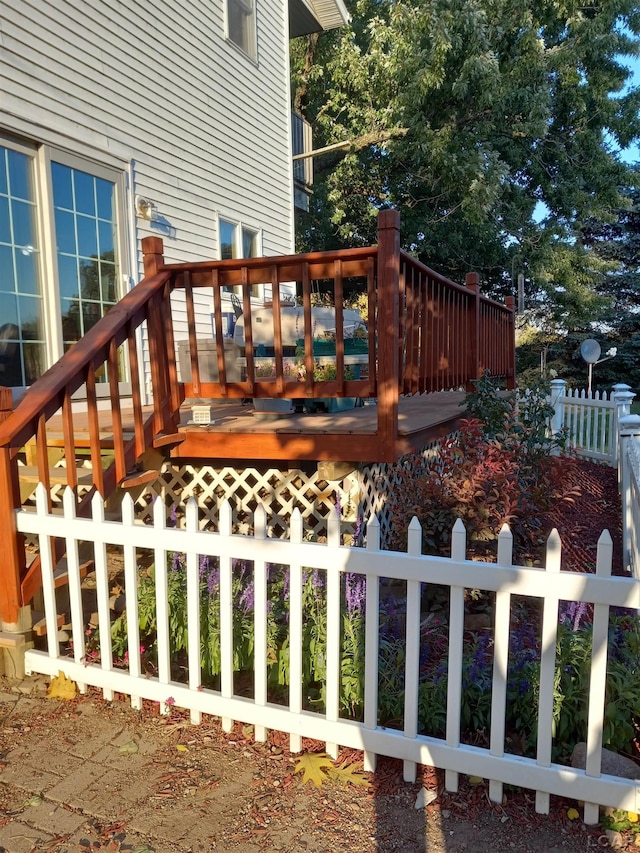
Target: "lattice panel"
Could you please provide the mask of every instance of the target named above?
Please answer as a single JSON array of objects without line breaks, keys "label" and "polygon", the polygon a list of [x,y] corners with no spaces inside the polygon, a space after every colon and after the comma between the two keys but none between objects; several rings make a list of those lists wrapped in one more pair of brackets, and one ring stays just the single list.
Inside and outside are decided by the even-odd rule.
[{"label": "lattice panel", "polygon": [[352,535],[356,524],[359,490],[358,472],[351,473],[341,481],[330,482],[318,478],[317,473],[307,474],[299,470],[268,469],[262,472],[254,468],[238,469],[230,467],[216,469],[209,466],[197,467],[190,465],[176,466],[167,462],[163,467],[160,479],[148,487],[136,502],[137,517],[146,523],[151,522],[151,501],[160,494],[168,508],[176,505],[179,515],[188,497],[195,497],[204,516],[203,526],[213,530],[218,530],[218,507],[222,500],[229,500],[233,508],[234,531],[241,533],[251,532],[254,510],[258,504],[263,504],[267,511],[269,535],[281,537],[289,527],[289,520],[294,508],[300,509],[309,538],[326,537],[327,518],[331,512],[340,512],[343,524],[343,534]]},{"label": "lattice panel", "polygon": [[400,482],[402,472],[409,466],[413,469],[426,470],[437,457],[439,442],[433,442],[420,453],[405,457],[395,464],[377,463],[352,472],[341,480],[329,482],[319,478],[317,472],[309,474],[297,469],[283,470],[272,468],[262,471],[255,468],[237,469],[230,467],[218,469],[209,466],[177,465],[165,463],[158,481],[149,485],[136,501],[138,521],[152,523],[151,502],[159,494],[170,512],[175,508],[179,525],[184,504],[189,497],[196,497],[200,509],[203,527],[218,531],[218,507],[223,500],[229,500],[233,508],[234,532],[245,534],[252,532],[253,514],[257,504],[263,504],[267,512],[269,536],[280,537],[286,535],[291,514],[296,507],[301,511],[308,538],[321,539],[327,535],[327,519],[332,512],[340,512],[343,538],[347,543],[362,532],[371,513],[378,514],[381,525],[381,542],[387,543],[390,531],[390,520],[385,507],[389,491]]}]

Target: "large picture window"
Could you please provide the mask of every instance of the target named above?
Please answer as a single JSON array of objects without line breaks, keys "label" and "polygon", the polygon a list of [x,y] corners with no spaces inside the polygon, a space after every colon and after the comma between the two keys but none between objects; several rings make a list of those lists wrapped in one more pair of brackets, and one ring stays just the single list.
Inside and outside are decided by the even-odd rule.
[{"label": "large picture window", "polygon": [[[122,278],[118,212],[122,194],[121,175],[118,171],[40,146],[29,146],[0,138],[0,342],[0,385],[18,387],[30,385],[54,362],[86,333],[121,298],[120,285]],[[97,381],[104,381],[107,376],[99,375]]]}]

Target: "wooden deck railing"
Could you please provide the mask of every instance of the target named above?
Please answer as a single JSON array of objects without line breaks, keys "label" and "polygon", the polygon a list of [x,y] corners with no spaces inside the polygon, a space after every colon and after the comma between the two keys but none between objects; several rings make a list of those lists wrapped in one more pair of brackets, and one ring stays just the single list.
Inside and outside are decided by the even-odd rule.
[{"label": "wooden deck railing", "polygon": [[[400,250],[398,213],[384,210],[379,217],[378,246],[305,255],[165,265],[161,239],[150,236],[143,240],[145,278],[30,388],[14,412],[0,424],[0,537],[4,558],[0,568],[0,617],[5,626],[17,624],[20,606],[29,602],[39,585],[39,562],[26,566],[24,544],[16,530],[15,511],[21,504],[18,463],[28,460],[49,492],[51,487],[50,448],[56,446],[64,467],[56,469],[57,482],[78,491],[79,481],[76,460],[79,446],[89,455],[91,467],[82,472],[83,495],[77,498],[77,513],[85,513],[96,490],[106,499],[148,449],[176,442],[180,407],[186,397],[239,398],[377,397],[379,462],[396,460],[399,396],[467,385],[486,368],[514,383],[513,306],[493,302],[479,295],[476,276],[468,276],[466,288],[447,280]],[[319,382],[314,376],[312,300],[318,282],[330,291],[335,310],[335,380]],[[346,282],[355,280],[367,295],[367,366],[359,376],[346,375],[344,295]],[[222,322],[223,288],[235,288],[243,308],[246,374],[241,380],[228,381]],[[303,378],[289,376],[285,366],[281,314],[283,282],[295,282],[302,300]],[[256,369],[251,287],[270,285],[273,312],[274,376],[265,380]],[[218,381],[203,381],[198,356],[195,293],[208,287],[213,308]],[[178,382],[175,332],[177,316],[186,317],[191,381]],[[139,362],[138,336],[148,339],[148,368]],[[101,399],[110,413],[109,436],[98,422]],[[50,421],[53,416],[62,427],[62,435],[52,439]],[[144,409],[141,388],[148,385],[152,406]],[[65,547],[61,538],[52,557],[55,561]],[[73,398],[78,392],[85,402],[80,412]],[[126,424],[121,416],[126,395]]]}]

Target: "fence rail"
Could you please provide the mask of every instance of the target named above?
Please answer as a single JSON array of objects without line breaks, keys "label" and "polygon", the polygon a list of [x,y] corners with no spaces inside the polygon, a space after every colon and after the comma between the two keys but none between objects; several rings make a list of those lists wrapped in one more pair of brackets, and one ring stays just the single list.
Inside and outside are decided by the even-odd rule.
[{"label": "fence rail", "polygon": [[[365,750],[365,769],[374,769],[377,753],[403,759],[405,780],[414,781],[417,763],[444,768],[448,790],[456,790],[460,772],[490,779],[490,799],[501,802],[505,783],[536,790],[536,810],[548,813],[550,793],[585,801],[585,822],[598,822],[598,805],[640,811],[640,789],[635,781],[601,775],[609,619],[611,607],[640,608],[640,581],[611,576],[612,541],[606,531],[599,540],[596,575],[561,571],[561,542],[555,530],[548,542],[545,570],[512,565],[512,536],[506,527],[499,536],[496,564],[466,560],[465,529],[459,521],[454,528],[450,558],[421,555],[422,532],[416,519],[410,524],[407,553],[380,550],[378,519],[373,515],[366,528],[366,548],[341,546],[338,514],[331,519],[327,545],[304,541],[301,515],[294,511],[288,540],[266,538],[266,513],[259,507],[254,519],[254,536],[231,534],[231,506],[223,504],[218,534],[201,530],[195,500],[186,502],[184,527],[169,527],[163,502],[155,500],[153,525],[136,525],[131,497],[123,498],[121,523],[106,521],[101,496],[94,496],[91,519],[76,517],[74,494],[68,488],[63,498],[63,520],[49,511],[46,488],[38,485],[35,511],[16,512],[19,531],[40,537],[48,651],[27,651],[26,670],[52,675],[62,672],[80,684],[97,686],[109,700],[116,691],[130,695],[133,706],[139,708],[143,697],[158,702],[165,713],[171,703],[189,709],[196,724],[204,713],[221,717],[227,731],[235,719],[255,726],[256,740],[265,740],[269,727],[289,733],[291,751],[300,751],[303,737],[325,740],[329,754],[336,755],[339,745]],[[554,688],[559,601],[593,604],[593,656],[591,660],[585,771],[553,762]],[[535,758],[505,753],[505,726],[513,596],[531,598],[542,605]],[[486,638],[493,646],[489,747],[467,745],[462,738],[463,656],[469,633],[465,632],[465,588],[495,592],[495,616]],[[422,732],[419,724],[421,641],[421,592],[434,583],[449,589],[447,621],[446,731],[443,737]],[[400,583],[406,596],[403,636],[404,679],[402,725],[380,725],[381,578]],[[363,652],[363,710],[360,720],[341,717],[342,631],[348,607],[345,582],[365,579]],[[303,586],[312,571],[325,577],[323,711],[310,711],[305,701],[303,674],[310,664],[303,656],[305,630]],[[234,694],[234,636],[234,559],[249,564],[253,596],[253,698]],[[286,634],[288,686],[285,696],[274,702],[268,691],[270,649],[267,619],[277,602],[270,601],[269,566],[284,567],[288,577]],[[217,573],[216,611],[219,615],[219,684],[204,688],[200,651],[206,621],[202,617],[203,580],[200,572],[203,557],[214,561]],[[157,673],[143,673],[139,627],[139,549],[153,551],[157,637]],[[180,553],[186,582],[188,651],[184,681],[174,677],[168,587],[176,578],[169,566]],[[119,547],[124,557],[127,637],[127,657],[115,662],[109,601],[107,545]],[[57,611],[50,543],[63,529],[66,538],[73,645],[72,657],[60,649],[57,634]],[[99,662],[91,663],[87,650],[78,551],[79,542],[93,543],[99,615]]]},{"label": "fence rail", "polygon": [[583,389],[567,389],[564,380],[556,379],[551,382],[551,392],[548,399],[555,409],[552,425],[553,432],[565,431],[569,447],[579,456],[615,466],[618,461],[618,418],[628,415],[631,401],[635,395],[630,392],[628,385],[620,384],[616,385],[611,392],[588,392]]}]

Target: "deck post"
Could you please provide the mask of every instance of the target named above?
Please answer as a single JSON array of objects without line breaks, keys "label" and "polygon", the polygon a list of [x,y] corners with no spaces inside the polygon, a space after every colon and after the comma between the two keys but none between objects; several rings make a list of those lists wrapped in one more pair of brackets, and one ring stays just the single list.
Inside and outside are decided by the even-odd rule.
[{"label": "deck post", "polygon": [[12,458],[10,446],[0,447],[0,542],[2,542],[2,553],[0,557],[0,618],[3,630],[12,631],[19,630],[21,597],[20,580],[26,568],[23,536],[18,533],[15,512],[21,507],[17,463],[17,458]]},{"label": "deck post", "polygon": [[508,349],[507,358],[507,370],[506,377],[508,390],[514,390],[516,387],[516,361],[515,338],[515,300],[513,296],[507,296],[505,302],[506,308],[510,312],[508,328],[509,337],[506,345]]},{"label": "deck post", "polygon": [[146,278],[150,277],[158,273],[164,264],[164,255],[163,242],[160,237],[152,236],[148,236],[142,239],[141,244],[143,255],[144,274]]},{"label": "deck post", "polygon": [[480,308],[479,277],[478,273],[467,273],[465,277],[465,284],[470,293],[468,312],[468,373],[465,390],[474,391],[473,381],[481,377],[483,368],[480,355]]},{"label": "deck post", "polygon": [[381,461],[391,462],[396,460],[398,428],[399,368],[398,349],[399,337],[400,229],[400,216],[397,210],[382,210],[378,216],[378,241],[377,278],[378,294],[377,317],[378,399],[378,433],[380,441]]}]

